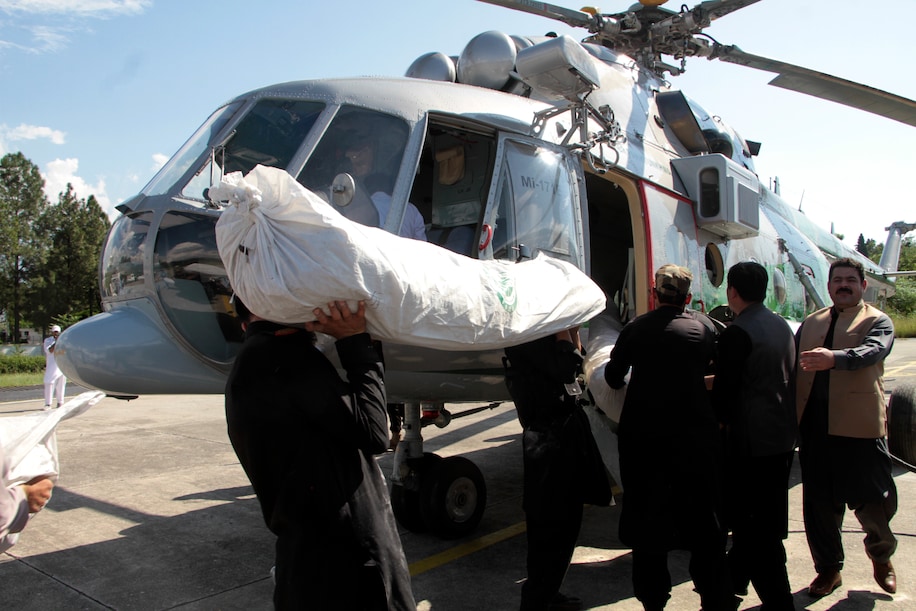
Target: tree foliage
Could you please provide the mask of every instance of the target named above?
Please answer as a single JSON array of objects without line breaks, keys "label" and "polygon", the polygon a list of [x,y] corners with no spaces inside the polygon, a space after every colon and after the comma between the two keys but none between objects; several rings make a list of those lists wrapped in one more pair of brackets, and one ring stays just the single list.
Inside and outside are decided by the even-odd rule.
[{"label": "tree foliage", "polygon": [[[856,248],[857,251],[867,257],[871,256],[870,255],[869,245],[864,236],[861,232],[858,237]],[[874,244],[874,239],[870,241]]]},{"label": "tree foliage", "polygon": [[14,338],[19,338],[20,320],[26,320],[37,328],[46,329],[50,324],[76,320],[99,311],[100,301],[98,290],[98,262],[103,242],[111,223],[93,194],[86,199],[78,199],[71,184],[58,197],[57,203],[50,205],[43,191],[44,182],[36,166],[19,152],[0,158],[0,307],[13,323],[11,331]]},{"label": "tree foliage", "polygon": [[36,270],[41,264],[45,252],[40,235],[36,231],[38,221],[49,205],[43,191],[44,182],[37,167],[20,152],[7,154],[0,159],[0,305],[12,323],[12,337],[18,339],[29,284],[35,277]]},{"label": "tree foliage", "polygon": [[[908,315],[916,312],[916,277],[901,276],[895,281],[895,295],[888,299],[887,306],[889,311],[901,315]],[[916,271],[916,238],[910,237],[902,239],[898,267],[898,271]],[[876,263],[880,261],[884,248],[884,244],[876,244],[874,240],[870,239],[865,243],[869,251],[869,258]]]},{"label": "tree foliage", "polygon": [[110,224],[106,215],[94,196],[90,195],[87,200],[77,198],[72,186],[68,183],[66,191],[59,193],[58,204],[49,206],[37,222],[41,235],[48,236],[47,251],[30,290],[29,301],[33,323],[42,328],[75,314],[90,315],[99,311],[98,270],[99,255]]}]

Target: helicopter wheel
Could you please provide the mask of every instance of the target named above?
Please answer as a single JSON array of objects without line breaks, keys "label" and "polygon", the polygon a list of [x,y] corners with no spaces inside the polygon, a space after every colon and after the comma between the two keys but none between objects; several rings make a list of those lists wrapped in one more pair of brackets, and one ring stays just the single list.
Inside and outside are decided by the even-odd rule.
[{"label": "helicopter wheel", "polygon": [[400,524],[412,532],[417,533],[427,532],[429,529],[421,513],[421,483],[429,473],[434,472],[434,466],[443,459],[434,453],[424,453],[422,458],[408,460],[411,470],[404,483],[397,483],[392,485],[390,495],[393,513]]},{"label": "helicopter wheel", "polygon": [[901,461],[909,470],[913,471],[916,464],[916,385],[906,384],[897,388],[892,392],[889,406],[888,443],[890,453]]},{"label": "helicopter wheel", "polygon": [[442,538],[451,539],[462,537],[474,531],[481,521],[486,505],[487,496],[485,482],[481,472],[473,462],[461,456],[452,456],[433,463],[431,468],[423,473],[420,482],[420,514],[428,529]]}]

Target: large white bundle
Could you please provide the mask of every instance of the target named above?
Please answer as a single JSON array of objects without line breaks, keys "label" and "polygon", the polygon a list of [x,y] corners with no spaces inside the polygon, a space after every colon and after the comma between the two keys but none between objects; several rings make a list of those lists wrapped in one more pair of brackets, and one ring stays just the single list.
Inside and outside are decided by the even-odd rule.
[{"label": "large white bundle", "polygon": [[62,421],[81,414],[104,398],[105,394],[99,391],[87,391],[65,402],[60,408],[31,413],[27,415],[0,417],[0,439],[10,466],[9,483],[21,484],[41,476],[50,476],[55,479],[59,472],[56,436],[56,427]]},{"label": "large white bundle", "polygon": [[507,347],[582,323],[604,310],[606,298],[600,288],[575,266],[543,255],[520,263],[474,260],[426,242],[402,238],[382,230],[351,222],[281,169],[258,166],[243,178],[239,172],[224,177],[221,184],[211,189],[210,199],[230,202],[216,225],[217,246],[234,290],[255,314],[288,325],[313,320],[312,309],[325,306],[330,300],[366,301],[369,332],[378,339],[445,350],[470,350]]},{"label": "large white bundle", "polygon": [[618,338],[623,326],[618,317],[609,311],[591,320],[588,326],[587,349],[583,364],[583,372],[586,384],[598,408],[614,423],[619,423],[626,392],[626,386],[620,389],[612,389],[605,380],[605,370],[610,358],[610,354]]},{"label": "large white bundle", "polygon": [[[56,428],[60,421],[71,418],[84,412],[104,397],[104,393],[97,391],[88,391],[66,402],[57,409],[38,412],[25,415],[0,417],[0,443],[3,447],[9,469],[6,478],[8,486],[26,483],[41,476],[48,476],[56,482],[60,471],[56,435]],[[19,538],[19,533],[8,533],[0,539],[0,554],[16,544]]]}]

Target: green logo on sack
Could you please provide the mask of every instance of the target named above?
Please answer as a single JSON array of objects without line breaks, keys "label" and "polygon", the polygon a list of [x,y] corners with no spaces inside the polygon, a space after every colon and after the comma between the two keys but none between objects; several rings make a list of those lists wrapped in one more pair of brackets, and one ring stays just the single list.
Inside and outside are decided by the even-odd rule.
[{"label": "green logo on sack", "polygon": [[515,311],[518,303],[518,298],[515,285],[513,278],[504,272],[500,271],[497,283],[497,296],[502,306],[506,312],[511,313]]}]

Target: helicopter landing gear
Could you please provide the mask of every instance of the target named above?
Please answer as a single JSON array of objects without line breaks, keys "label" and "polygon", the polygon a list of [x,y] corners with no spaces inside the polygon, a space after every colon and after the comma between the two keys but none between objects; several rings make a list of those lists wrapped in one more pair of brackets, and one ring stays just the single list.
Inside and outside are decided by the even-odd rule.
[{"label": "helicopter landing gear", "polygon": [[898,387],[892,392],[888,412],[888,444],[891,455],[910,470],[916,472],[916,385],[906,384]]},{"label": "helicopter landing gear", "polygon": [[[459,538],[473,532],[479,524],[485,510],[487,495],[485,482],[482,473],[474,463],[462,456],[444,457],[422,451],[422,437],[420,433],[420,404],[404,404],[405,417],[404,426],[405,435],[395,452],[393,483],[391,490],[391,501],[394,514],[399,523],[412,532],[429,532],[445,539]],[[427,413],[433,410],[423,410]]]},{"label": "helicopter landing gear", "polygon": [[459,456],[452,456],[433,463],[433,467],[422,478],[420,490],[420,514],[430,531],[446,539],[460,538],[474,531],[482,518],[486,503],[486,487],[482,474],[475,464],[466,458]]}]

